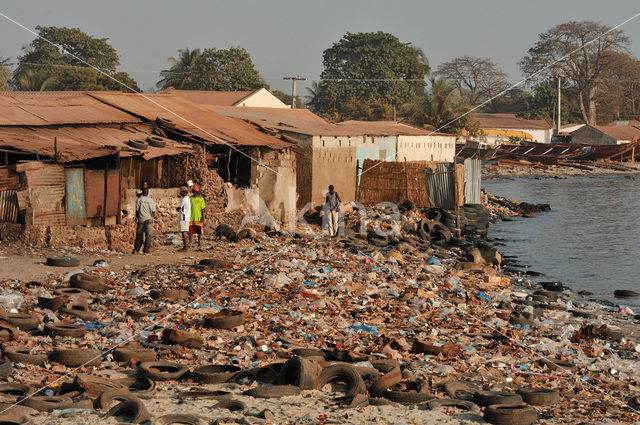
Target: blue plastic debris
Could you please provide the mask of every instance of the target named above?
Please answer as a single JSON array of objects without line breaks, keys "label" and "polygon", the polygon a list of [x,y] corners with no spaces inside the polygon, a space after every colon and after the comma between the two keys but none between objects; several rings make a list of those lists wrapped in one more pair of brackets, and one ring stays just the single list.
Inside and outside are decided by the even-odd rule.
[{"label": "blue plastic debris", "polygon": [[429,258],[428,256],[427,263],[430,265],[441,265],[441,261],[431,255]]},{"label": "blue plastic debris", "polygon": [[477,292],[476,294],[475,292],[475,296],[488,300],[491,300],[491,297],[481,292]]},{"label": "blue plastic debris", "polygon": [[357,332],[365,332],[370,333],[377,337],[378,335],[377,328],[376,326],[358,325],[353,325],[349,328]]}]

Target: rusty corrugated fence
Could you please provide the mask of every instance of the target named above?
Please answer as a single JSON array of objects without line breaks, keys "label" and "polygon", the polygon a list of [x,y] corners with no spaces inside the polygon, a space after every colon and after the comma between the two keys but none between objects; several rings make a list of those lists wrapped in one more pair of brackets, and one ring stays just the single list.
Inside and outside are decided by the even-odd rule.
[{"label": "rusty corrugated fence", "polygon": [[17,190],[2,190],[0,193],[0,222],[10,222],[14,223],[18,221],[18,212],[19,210],[18,205]]},{"label": "rusty corrugated fence", "polygon": [[478,159],[466,159],[464,162],[464,175],[465,189],[464,193],[465,199],[465,203],[470,203],[477,204],[481,203],[481,161]]},{"label": "rusty corrugated fence", "polygon": [[455,170],[455,163],[437,163],[435,170],[427,167],[426,174],[426,184],[429,196],[429,202],[431,206],[452,210],[455,209],[456,199]]}]

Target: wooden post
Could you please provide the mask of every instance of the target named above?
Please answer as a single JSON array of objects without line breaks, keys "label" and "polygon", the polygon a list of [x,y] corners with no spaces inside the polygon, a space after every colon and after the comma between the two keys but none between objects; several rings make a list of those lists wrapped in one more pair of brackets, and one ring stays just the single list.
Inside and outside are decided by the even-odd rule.
[{"label": "wooden post", "polygon": [[355,181],[355,201],[358,202],[359,188],[359,172],[360,168],[359,164],[359,160],[356,160]]},{"label": "wooden post", "polygon": [[104,199],[103,210],[102,225],[105,226],[106,224],[106,210],[107,206],[108,184],[108,179],[109,163],[109,159],[106,159],[105,162],[104,188]]},{"label": "wooden post", "polygon": [[408,199],[409,199],[409,183],[408,179],[407,164],[406,157],[405,155],[404,161],[404,165],[405,183],[405,198]]},{"label": "wooden post", "polygon": [[635,163],[635,146],[632,147],[631,163]]},{"label": "wooden post", "polygon": [[[227,163],[227,177],[229,182],[231,182],[230,166],[232,150],[230,146],[229,149],[229,151]],[[237,173],[237,170],[236,171]]]},{"label": "wooden post", "polygon": [[189,180],[188,177],[189,159],[189,154],[187,154],[186,157],[185,171],[185,175],[183,184],[186,184],[187,180]]}]

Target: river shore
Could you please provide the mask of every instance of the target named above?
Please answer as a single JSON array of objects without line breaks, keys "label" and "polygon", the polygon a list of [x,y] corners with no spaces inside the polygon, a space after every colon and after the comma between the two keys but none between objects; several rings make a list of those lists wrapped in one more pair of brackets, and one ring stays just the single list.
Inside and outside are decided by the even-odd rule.
[{"label": "river shore", "polygon": [[[636,163],[624,163],[620,169],[611,168],[610,164],[602,163],[604,164],[592,163],[586,165],[590,169],[585,169],[561,165],[553,165],[545,166],[528,163],[525,165],[500,165],[496,163],[483,165],[482,172],[482,178],[486,180],[517,178],[566,178],[576,176],[622,175],[627,174],[633,176],[640,173],[640,164]],[[612,167],[616,167],[615,163]],[[583,166],[579,163],[578,166]]]},{"label": "river shore", "polygon": [[[526,275],[500,272],[489,264],[469,263],[466,253],[472,246],[457,240],[425,242],[406,229],[421,218],[412,211],[395,220],[379,210],[375,214],[384,229],[404,235],[404,245],[380,248],[349,231],[341,238],[314,237],[309,234],[290,235],[259,231],[254,239],[235,243],[206,237],[203,249],[177,254],[172,235],[159,236],[152,254],[147,256],[67,248],[56,253],[79,258],[82,271],[104,278],[108,291],[92,295],[89,309],[97,318],[88,321],[38,307],[38,297],[52,297],[57,289],[68,287],[69,270],[40,264],[56,250],[25,246],[18,243],[3,244],[0,267],[3,289],[24,297],[16,310],[40,317],[45,322],[62,320],[85,328],[83,338],[48,336],[41,331],[17,333],[6,345],[24,345],[37,352],[50,352],[61,347],[96,348],[103,352],[101,365],[76,368],[51,361],[38,365],[15,363],[9,381],[41,388],[46,384],[51,395],[63,392],[60,382],[71,382],[81,373],[114,381],[137,374],[137,359],[118,363],[110,351],[118,345],[154,349],[158,358],[194,368],[204,365],[234,365],[243,370],[276,371],[301,348],[316,348],[314,362],[320,367],[346,363],[357,368],[369,391],[392,363],[401,367],[403,382],[388,389],[402,399],[449,399],[446,382],[463,381],[468,389],[512,392],[529,388],[556,389],[560,398],[547,405],[533,406],[541,424],[629,422],[638,421],[640,382],[637,366],[640,357],[639,330],[631,312],[594,303],[557,285],[535,286]],[[223,383],[207,385],[192,378],[155,382],[155,390],[139,396],[153,418],[176,412],[197,415],[208,423],[339,424],[484,423],[481,412],[447,408],[430,410],[426,402],[406,406],[373,396],[357,399],[344,396],[345,386],[335,383],[280,398],[262,399],[243,394],[246,390],[269,385],[255,373]],[[79,402],[90,393],[75,392],[76,405],[41,414],[25,407],[18,408],[37,423],[61,424],[118,423],[116,419]],[[201,318],[224,308],[244,312],[244,323],[232,329],[209,329]],[[193,388],[223,392],[245,405],[240,411],[219,410],[216,398],[186,398],[180,394]],[[189,346],[163,341],[163,329],[177,329],[202,338],[198,346]],[[493,220],[517,216],[523,211],[486,199]],[[151,290],[186,289],[182,299],[150,298]],[[165,315],[133,317],[127,312],[151,306],[167,309]],[[505,262],[517,269],[517,260],[504,253]],[[219,260],[213,265],[197,265],[205,258]],[[25,263],[20,277],[15,264]],[[415,392],[402,393],[410,386]],[[36,270],[27,270],[30,261]],[[95,260],[106,261],[94,267]]]}]

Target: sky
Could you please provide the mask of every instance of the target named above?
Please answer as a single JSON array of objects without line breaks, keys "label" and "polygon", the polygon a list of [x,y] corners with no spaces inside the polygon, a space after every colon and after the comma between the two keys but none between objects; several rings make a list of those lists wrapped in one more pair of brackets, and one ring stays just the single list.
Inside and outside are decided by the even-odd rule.
[{"label": "sky", "polygon": [[[553,26],[567,21],[591,19],[613,27],[640,12],[640,3],[636,0],[614,0],[607,2],[600,0],[450,0],[446,1],[404,0],[387,1],[367,0],[207,0],[192,1],[136,0],[70,0],[66,1],[0,0],[0,13],[33,30],[36,25],[76,27],[95,37],[107,37],[120,55],[120,70],[129,72],[143,89],[154,87],[159,78],[159,71],[168,67],[167,57],[176,55],[179,48],[225,48],[240,46],[247,49],[260,73],[273,90],[278,89],[290,93],[291,83],[283,80],[283,76],[300,75],[308,79],[298,83],[298,94],[305,94],[305,86],[318,79],[323,69],[321,54],[347,32],[365,32],[386,31],[422,49],[434,70],[442,62],[464,55],[491,58],[515,83],[522,78],[517,63],[535,42],[538,34]],[[0,56],[15,59],[35,35],[0,15]],[[631,54],[640,58],[640,16],[621,27],[631,39]]]}]

